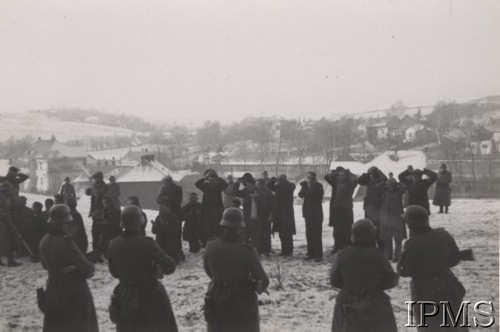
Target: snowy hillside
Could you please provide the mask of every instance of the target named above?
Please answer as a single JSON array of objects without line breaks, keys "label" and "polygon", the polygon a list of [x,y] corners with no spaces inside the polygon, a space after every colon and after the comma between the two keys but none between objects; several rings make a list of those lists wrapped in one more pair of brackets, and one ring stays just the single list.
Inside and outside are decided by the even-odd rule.
[{"label": "snowy hillside", "polygon": [[[323,235],[325,258],[321,263],[304,262],[306,242],[304,224],[300,211],[300,205],[295,205],[298,234],[295,238],[295,251],[293,257],[284,259],[275,255],[279,250],[279,240],[276,235],[273,239],[273,253],[270,258],[263,258],[264,267],[271,278],[270,295],[260,295],[261,331],[330,331],[336,292],[329,286],[328,277],[331,257],[328,253],[332,245],[332,228],[324,226]],[[498,292],[499,288],[498,269],[498,235],[499,219],[498,200],[455,200],[448,215],[433,214],[431,221],[432,227],[444,227],[455,237],[460,248],[473,248],[477,261],[462,263],[453,270],[464,285],[467,291],[466,299],[475,302],[480,300],[493,301],[495,308],[498,308]],[[0,331],[41,331],[42,316],[36,305],[35,289],[44,285],[47,275],[39,263],[35,264],[23,259],[23,265],[14,269],[0,268]],[[162,281],[170,296],[180,331],[205,331],[205,326],[202,310],[203,299],[209,280],[202,268],[202,254],[190,254],[184,247],[188,259],[179,266],[174,274],[164,277]],[[111,277],[105,264],[97,264],[95,275],[89,282],[96,306],[101,331],[111,331],[115,328],[108,318],[109,297],[117,281]],[[387,292],[390,297],[400,331],[415,331],[404,327],[407,317],[405,301],[410,299],[409,279],[403,278],[397,287]],[[88,198],[79,201],[81,214],[86,216],[88,209]],[[354,204],[355,219],[361,218],[363,214],[361,202]],[[278,281],[277,264],[281,266],[283,290],[276,289]],[[328,215],[328,203],[324,203],[325,221],[323,225],[327,225]],[[28,195],[30,205],[34,199],[43,201],[44,197]],[[157,212],[147,211],[148,219],[153,219]],[[90,240],[90,222],[87,218],[86,225]]]},{"label": "snowy hillside", "polygon": [[18,114],[8,113],[0,114],[0,140],[4,140],[12,136],[19,138],[28,135],[35,137],[49,138],[54,134],[58,140],[63,142],[68,140],[81,139],[91,136],[129,136],[134,133],[132,130],[95,124],[55,120],[48,117],[47,115],[39,113],[24,113]]}]

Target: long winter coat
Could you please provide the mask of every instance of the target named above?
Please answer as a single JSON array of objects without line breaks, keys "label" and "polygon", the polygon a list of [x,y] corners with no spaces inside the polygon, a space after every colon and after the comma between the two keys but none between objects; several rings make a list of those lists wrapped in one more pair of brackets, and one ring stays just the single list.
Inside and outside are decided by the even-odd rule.
[{"label": "long winter coat", "polygon": [[398,178],[400,182],[405,184],[408,188],[408,205],[418,205],[424,207],[430,214],[430,210],[428,192],[429,188],[431,187],[436,180],[437,174],[430,170],[424,168],[423,173],[429,177],[416,182],[408,179],[410,172],[407,170],[399,174]]},{"label": "long winter coat", "polygon": [[182,213],[184,220],[184,226],[182,234],[184,241],[195,241],[200,239],[201,229],[201,212],[202,204],[198,202],[188,202],[182,209]]},{"label": "long winter coat", "polygon": [[120,197],[121,191],[120,193],[120,188],[119,184],[115,182],[116,183],[110,183],[108,186],[108,195],[111,197],[113,205],[114,206],[117,208],[120,208],[121,204]]},{"label": "long winter coat", "polygon": [[266,289],[269,284],[269,280],[261,264],[255,248],[250,245],[242,243],[237,233],[226,233],[219,238],[208,242],[204,257],[204,268],[211,280],[207,294],[213,300],[213,315],[208,324],[208,332],[230,332],[234,331],[259,332],[259,313],[258,302],[255,285],[252,280],[262,282],[262,289]]},{"label": "long winter coat", "polygon": [[195,183],[196,187],[203,192],[202,205],[202,239],[206,239],[218,236],[220,227],[219,226],[224,209],[222,199],[222,193],[227,187],[227,183],[222,179],[220,177],[214,187],[210,186],[203,177]]},{"label": "long winter coat", "polygon": [[407,237],[405,222],[401,216],[404,212],[403,203],[403,196],[407,189],[405,184],[399,183],[392,187],[384,183],[381,183],[376,187],[382,200],[380,219],[380,238],[384,239],[389,234],[401,240]]},{"label": "long winter coat", "polygon": [[295,184],[288,181],[276,181],[276,178],[272,178],[268,181],[267,186],[275,195],[275,207],[272,218],[273,220],[272,233],[278,232],[281,236],[296,235],[296,229],[293,204],[294,198]]},{"label": "long winter coat", "polygon": [[[60,229],[52,229],[42,240],[39,247],[42,265],[48,272],[47,288],[45,294],[45,312],[43,330],[49,332],[59,331],[91,332],[98,331],[98,324],[92,295],[86,281],[94,275],[94,266],[84,256],[73,241]],[[65,271],[65,268],[74,268],[74,271]]]},{"label": "long winter coat", "polygon": [[59,194],[63,196],[63,200],[66,204],[67,203],[69,199],[76,199],[76,194],[75,189],[73,185],[69,183],[66,183],[61,186],[61,188]]},{"label": "long winter coat", "polygon": [[323,214],[322,203],[324,192],[322,184],[318,182],[314,182],[311,187],[309,185],[307,181],[303,181],[300,185],[301,185],[301,189],[297,195],[304,200],[302,208],[303,217],[309,219],[314,219],[323,220]]},{"label": "long winter coat", "polygon": [[88,248],[88,239],[85,228],[82,216],[75,208],[71,212],[73,219],[71,226],[74,227],[73,235],[73,239],[76,244],[82,253],[86,255]]},{"label": "long winter coat", "polygon": [[10,251],[12,250],[11,245],[11,233],[10,229],[9,220],[10,216],[7,212],[0,208],[0,258],[3,256],[7,256]]},{"label": "long winter coat", "polygon": [[336,298],[332,328],[333,332],[393,332],[397,331],[395,319],[390,301],[384,290],[395,287],[398,283],[398,278],[388,260],[375,248],[368,245],[356,244],[338,252],[334,259],[330,280],[332,286],[341,289]]},{"label": "long winter coat", "polygon": [[363,208],[365,212],[365,218],[370,219],[378,228],[380,221],[380,215],[382,207],[382,200],[378,190],[377,185],[384,182],[387,178],[381,171],[378,176],[372,177],[367,173],[363,173],[358,179],[358,184],[361,185],[366,186],[366,193],[364,199]]},{"label": "long winter coat", "polygon": [[[341,181],[338,173],[334,171],[326,175],[325,179],[332,187],[332,196],[330,202],[330,209],[329,226],[335,226],[337,222],[347,218],[348,219],[352,219],[353,198],[352,197],[355,189],[358,183],[356,176],[350,173]],[[351,210],[346,214],[346,210]]]},{"label": "long winter coat", "polygon": [[101,180],[101,181],[94,183],[90,189],[89,187],[86,191],[87,195],[91,196],[91,204],[89,214],[94,220],[102,220],[103,216],[103,208],[104,210],[103,201],[104,197],[108,196],[109,189],[108,185]]},{"label": "long winter coat", "polygon": [[176,321],[169,298],[162,283],[158,281],[156,269],[160,269],[162,273],[167,275],[173,273],[176,267],[175,262],[161,250],[155,241],[133,230],[126,230],[119,236],[111,241],[108,248],[108,265],[112,276],[119,279],[119,283],[114,292],[120,303],[120,312],[117,324],[117,332],[135,331],[164,332],[177,331]]},{"label": "long winter coat", "polygon": [[[460,256],[458,247],[454,239],[448,232],[443,229],[433,229],[428,227],[413,235],[405,243],[402,255],[398,265],[398,272],[403,277],[412,277],[410,287],[412,300],[417,301],[425,300],[437,303],[441,301],[449,301],[452,307],[454,313],[458,312],[462,300],[465,294],[465,289],[452,272],[450,268],[457,265],[460,261]],[[442,317],[438,315],[434,317],[426,319],[426,323],[429,324],[429,328],[422,329],[422,331],[442,331],[439,326],[442,322]],[[419,306],[414,306],[414,317],[420,317]],[[447,330],[453,331],[456,329],[448,328]]]},{"label": "long winter coat", "polygon": [[447,170],[440,170],[437,175],[437,177],[433,201],[433,205],[438,206],[451,206],[451,189],[450,184],[452,181],[452,173]]}]

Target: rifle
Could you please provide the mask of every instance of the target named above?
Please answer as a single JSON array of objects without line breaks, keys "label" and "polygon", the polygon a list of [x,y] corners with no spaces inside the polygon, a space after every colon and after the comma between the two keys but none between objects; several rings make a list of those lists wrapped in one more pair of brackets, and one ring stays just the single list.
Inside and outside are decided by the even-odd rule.
[{"label": "rifle", "polygon": [[10,218],[7,218],[9,226],[11,231],[18,239],[23,245],[26,249],[30,255],[31,257],[35,258],[36,256],[21,235],[16,226],[15,226]]}]

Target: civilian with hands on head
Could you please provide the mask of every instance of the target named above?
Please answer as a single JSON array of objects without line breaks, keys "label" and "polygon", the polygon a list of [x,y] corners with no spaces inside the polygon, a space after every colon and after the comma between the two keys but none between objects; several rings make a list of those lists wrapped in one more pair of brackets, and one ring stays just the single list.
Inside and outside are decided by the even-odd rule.
[{"label": "civilian with hands on head", "polygon": [[[429,169],[424,168],[423,170],[417,169],[413,169],[413,165],[409,165],[407,169],[398,175],[399,181],[407,186],[408,190],[408,201],[409,205],[417,205],[421,206],[427,210],[430,215],[430,210],[428,192],[429,188],[433,185],[437,178],[437,174]],[[427,175],[427,179],[423,179],[423,175]]]}]

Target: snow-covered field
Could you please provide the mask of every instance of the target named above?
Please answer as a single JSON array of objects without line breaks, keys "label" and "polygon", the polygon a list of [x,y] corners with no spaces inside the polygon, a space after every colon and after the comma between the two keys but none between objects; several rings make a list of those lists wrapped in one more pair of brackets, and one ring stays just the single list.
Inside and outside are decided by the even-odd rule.
[{"label": "snow-covered field", "polygon": [[[284,259],[280,258],[275,254],[263,259],[264,266],[271,279],[270,295],[263,294],[260,298],[261,327],[263,331],[330,331],[333,311],[335,291],[328,284],[328,274],[331,258],[328,253],[332,245],[331,227],[324,227],[323,238],[326,256],[322,263],[305,262],[305,235],[304,224],[300,211],[300,206],[296,206],[298,234],[295,238],[295,253],[293,257]],[[473,248],[476,258],[475,262],[464,262],[453,269],[467,290],[466,299],[475,302],[480,300],[493,301],[496,313],[498,312],[499,274],[499,200],[455,200],[448,215],[432,214],[431,223],[433,227],[444,227],[455,237],[460,248]],[[14,269],[0,268],[0,331],[31,331],[40,330],[42,325],[42,316],[36,305],[35,289],[44,285],[46,274],[40,264],[31,263],[25,258],[22,266]],[[202,269],[202,253],[190,254],[185,247],[187,258],[178,268],[174,274],[163,278],[163,282],[170,296],[181,331],[200,331],[205,330],[202,307],[205,290],[209,280]],[[95,276],[89,282],[96,305],[101,331],[114,330],[114,325],[109,321],[107,309],[110,295],[117,282],[110,275],[105,264],[97,264]],[[410,300],[409,279],[401,279],[398,287],[389,291],[398,325],[400,331],[412,331],[404,327],[407,317],[405,300]],[[355,218],[361,218],[363,214],[361,203],[355,203]],[[84,216],[88,210],[88,203],[85,197],[80,203],[80,210]],[[281,271],[282,290],[275,289],[278,283],[277,268],[279,264]],[[276,236],[273,240],[273,252],[279,252],[279,240]],[[43,201],[43,196],[27,195],[30,203],[36,200]],[[326,225],[328,216],[328,204],[324,203],[324,208]],[[155,217],[155,211],[146,211],[150,220]],[[87,232],[90,232],[90,221],[86,219]],[[498,319],[493,330],[498,330],[499,323]]]}]

